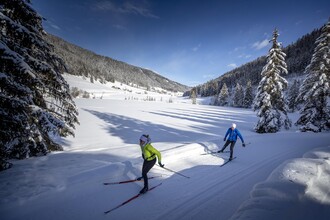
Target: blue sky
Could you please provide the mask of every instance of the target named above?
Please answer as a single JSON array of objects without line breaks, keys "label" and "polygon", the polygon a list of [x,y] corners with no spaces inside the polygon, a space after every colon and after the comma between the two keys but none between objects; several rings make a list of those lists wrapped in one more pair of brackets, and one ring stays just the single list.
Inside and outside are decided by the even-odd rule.
[{"label": "blue sky", "polygon": [[267,54],[270,47],[269,40],[275,27],[279,30],[280,35],[278,39],[285,47],[294,42],[299,38],[326,23],[330,15],[330,0],[280,0],[276,1],[252,0],[127,0],[32,0],[32,6],[45,18],[44,25],[45,30],[70,42],[101,55],[107,56],[134,65],[150,69],[170,79],[186,85],[192,86],[206,82],[219,76],[234,68]]}]

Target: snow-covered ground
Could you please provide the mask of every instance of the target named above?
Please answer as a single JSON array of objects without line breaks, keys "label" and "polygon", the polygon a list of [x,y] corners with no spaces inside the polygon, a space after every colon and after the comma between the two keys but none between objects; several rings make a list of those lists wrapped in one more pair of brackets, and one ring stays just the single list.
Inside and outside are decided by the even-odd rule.
[{"label": "snow-covered ground", "polygon": [[[52,153],[46,156],[13,162],[13,168],[0,173],[0,215],[2,220],[21,219],[27,220],[90,219],[232,219],[330,219],[330,133],[299,133],[296,127],[273,134],[257,134],[252,130],[257,118],[252,110],[208,106],[209,100],[197,100],[207,105],[192,105],[190,100],[178,97],[173,94],[162,94],[140,90],[120,84],[115,89],[110,85],[92,84],[77,77],[66,76],[71,85],[94,94],[94,99],[75,99],[79,112],[80,125],[76,128],[76,137],[60,139],[66,151]],[[159,187],[118,209],[105,215],[104,212],[118,205],[138,193],[144,182],[139,182],[117,185],[103,185],[103,183],[133,179],[141,175],[142,160],[138,139],[144,132],[151,135],[153,146],[161,152],[165,166],[191,178],[185,178],[156,166],[150,171],[149,176],[161,176],[149,181],[150,186],[162,183]],[[228,157],[230,153],[216,154],[204,154],[222,147],[224,134],[232,122],[236,123],[246,142],[250,143],[244,149],[239,139],[236,144],[234,153],[237,158],[223,167],[219,167]],[[153,96],[157,101],[143,101],[148,96]],[[289,116],[294,122],[298,116],[294,114]]]}]

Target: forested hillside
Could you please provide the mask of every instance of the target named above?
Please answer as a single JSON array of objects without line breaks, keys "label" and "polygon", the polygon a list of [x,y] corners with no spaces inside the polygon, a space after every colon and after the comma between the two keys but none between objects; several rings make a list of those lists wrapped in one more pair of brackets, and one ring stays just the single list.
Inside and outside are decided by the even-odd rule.
[{"label": "forested hillside", "polygon": [[151,91],[153,88],[158,87],[170,91],[177,91],[182,92],[187,91],[189,87],[178,83],[164,77],[150,70],[143,68],[134,66],[108,57],[102,56],[67,42],[60,38],[47,33],[46,39],[48,42],[54,45],[55,52],[63,59],[67,67],[67,72],[74,75],[84,76],[90,78],[92,82],[98,80],[102,82],[110,81],[111,82],[118,81],[130,85],[135,85],[139,87],[144,87]]},{"label": "forested hillside", "polygon": [[45,155],[51,151],[60,150],[64,148],[52,137],[66,137],[70,135],[74,136],[75,125],[79,123],[78,116],[78,111],[70,93],[69,86],[62,74],[64,69],[63,62],[54,52],[52,47],[43,38],[44,32],[42,26],[42,17],[30,6],[29,1],[12,0],[8,1],[0,1],[0,105],[0,171],[7,169],[12,166],[8,159],[24,159],[34,156]]},{"label": "forested hillside", "polygon": [[[237,83],[245,87],[249,79],[254,87],[258,84],[261,79],[261,72],[266,63],[266,53],[265,56],[260,57],[253,61],[245,64],[228,72],[223,75],[204,84],[200,85],[196,87],[197,93],[204,97],[211,96],[219,94],[222,87],[225,83],[229,90],[230,90],[236,87]],[[299,39],[295,42],[283,48],[283,52],[287,55],[286,59],[288,74],[284,76],[286,78],[295,76],[299,76],[303,75],[306,67],[310,61],[312,57],[315,41],[320,34],[320,29],[317,29]]]}]

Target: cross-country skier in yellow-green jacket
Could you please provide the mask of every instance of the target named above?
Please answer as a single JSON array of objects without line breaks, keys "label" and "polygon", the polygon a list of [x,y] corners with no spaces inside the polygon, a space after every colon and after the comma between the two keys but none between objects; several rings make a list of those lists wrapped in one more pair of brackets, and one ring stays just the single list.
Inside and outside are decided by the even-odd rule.
[{"label": "cross-country skier in yellow-green jacket", "polygon": [[159,166],[164,167],[164,166],[161,162],[161,155],[159,151],[154,148],[151,144],[151,140],[149,137],[149,135],[142,135],[140,138],[140,145],[142,153],[142,156],[144,160],[142,170],[142,177],[144,180],[144,188],[139,192],[142,193],[142,194],[147,192],[148,190],[148,178],[147,174],[154,165],[155,165],[156,161],[156,157],[157,157]]}]

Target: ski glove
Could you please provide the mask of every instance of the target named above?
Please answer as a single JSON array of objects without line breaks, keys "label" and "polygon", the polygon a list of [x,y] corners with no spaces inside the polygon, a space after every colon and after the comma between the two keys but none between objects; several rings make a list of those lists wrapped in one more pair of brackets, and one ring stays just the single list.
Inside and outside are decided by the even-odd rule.
[{"label": "ski glove", "polygon": [[243,145],[243,147],[247,146],[244,144],[246,143],[241,144]]},{"label": "ski glove", "polygon": [[158,163],[160,167],[165,167],[163,166],[165,165],[160,162]]}]

